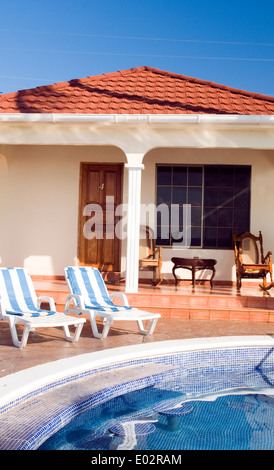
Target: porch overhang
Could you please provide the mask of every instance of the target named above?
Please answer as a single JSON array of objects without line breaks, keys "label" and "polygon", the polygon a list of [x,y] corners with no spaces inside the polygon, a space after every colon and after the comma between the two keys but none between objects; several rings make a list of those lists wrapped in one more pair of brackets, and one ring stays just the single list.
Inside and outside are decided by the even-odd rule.
[{"label": "porch overhang", "polygon": [[174,126],[179,125],[208,125],[227,126],[232,127],[242,125],[240,126],[258,127],[274,127],[274,115],[236,115],[232,114],[220,115],[194,114],[102,114],[91,114],[41,113],[0,113],[0,123],[51,123],[78,124],[83,123],[101,125],[136,125],[140,124],[159,125],[170,125]]},{"label": "porch overhang", "polygon": [[15,145],[98,145],[102,146],[109,145],[118,147],[126,154],[132,153],[145,155],[150,149],[160,147],[223,148],[274,149],[274,115],[223,115],[185,114],[176,115],[146,114],[47,114],[34,113],[20,114],[22,113],[7,114],[1,113],[0,118],[0,144]]}]

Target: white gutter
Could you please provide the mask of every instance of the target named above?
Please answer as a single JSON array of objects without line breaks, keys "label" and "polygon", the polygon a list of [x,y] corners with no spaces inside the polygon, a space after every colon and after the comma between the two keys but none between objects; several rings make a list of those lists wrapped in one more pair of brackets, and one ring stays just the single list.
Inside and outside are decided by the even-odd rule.
[{"label": "white gutter", "polygon": [[150,114],[82,114],[28,113],[0,113],[0,123],[59,123],[78,124],[82,123],[91,124],[100,124],[104,125],[109,124],[151,124],[178,125],[182,124],[187,125],[238,125],[270,127],[274,126],[274,115],[210,115],[188,114],[172,115]]}]

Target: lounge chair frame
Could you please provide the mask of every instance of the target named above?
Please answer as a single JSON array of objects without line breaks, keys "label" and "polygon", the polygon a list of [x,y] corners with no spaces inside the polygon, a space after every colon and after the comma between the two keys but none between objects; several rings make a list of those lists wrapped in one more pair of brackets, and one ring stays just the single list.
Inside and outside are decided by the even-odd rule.
[{"label": "lounge chair frame", "polygon": [[[39,328],[56,327],[62,327],[64,331],[65,339],[71,342],[77,342],[81,334],[83,326],[86,320],[64,314],[56,311],[55,303],[53,297],[43,296],[37,297],[34,293],[34,287],[32,290],[32,298],[34,304],[39,310],[42,302],[49,302],[49,311],[45,310],[45,316],[41,316],[33,317],[27,310],[19,315],[7,313],[7,306],[2,298],[0,298],[0,320],[8,320],[12,341],[15,347],[22,348],[26,346],[29,337],[29,333],[34,331]],[[13,270],[22,269],[25,273],[26,278],[31,286],[32,281],[31,281],[29,273],[21,268],[12,268]],[[18,324],[23,326],[23,331],[20,340],[18,335],[17,328]],[[70,332],[70,326],[76,327],[74,333]],[[54,312],[54,314],[46,315],[47,311]],[[6,269],[8,268],[0,268],[0,272]]]},{"label": "lounge chair frame", "polygon": [[[70,312],[76,315],[85,314],[89,316],[92,332],[95,338],[103,339],[107,337],[111,326],[114,321],[137,321],[139,332],[144,335],[149,335],[153,334],[157,321],[162,316],[158,313],[153,313],[130,307],[128,301],[126,294],[117,292],[109,294],[107,291],[109,300],[112,302],[115,297],[119,297],[122,301],[121,307],[127,307],[127,309],[116,311],[112,311],[111,309],[102,311],[98,309],[85,306],[83,296],[75,293],[68,272],[68,268],[65,268],[65,276],[70,293],[66,300],[64,311],[66,314]],[[102,331],[99,333],[97,321],[99,319],[103,322]],[[99,274],[99,271],[95,268],[86,266],[85,269],[89,269],[96,270]],[[148,327],[145,328],[143,321],[148,321]]]}]

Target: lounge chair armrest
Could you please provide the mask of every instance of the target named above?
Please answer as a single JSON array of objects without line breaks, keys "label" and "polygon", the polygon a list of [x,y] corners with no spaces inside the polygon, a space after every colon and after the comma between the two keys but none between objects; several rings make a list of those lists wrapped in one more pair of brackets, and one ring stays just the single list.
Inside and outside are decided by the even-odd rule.
[{"label": "lounge chair armrest", "polygon": [[39,296],[37,299],[37,308],[40,308],[40,306],[43,301],[49,303],[49,310],[54,311],[56,311],[56,308],[55,303],[53,298],[48,296]]},{"label": "lounge chair armrest", "polygon": [[85,309],[85,307],[82,299],[81,296],[80,296],[76,294],[69,294],[67,297],[65,304],[65,312],[69,310],[69,306],[71,301],[73,301],[74,306],[83,310]]},{"label": "lounge chair armrest", "polygon": [[113,300],[114,297],[118,297],[122,299],[123,303],[123,306],[129,306],[128,300],[126,294],[125,294],[118,292],[114,292],[110,294],[110,300]]}]

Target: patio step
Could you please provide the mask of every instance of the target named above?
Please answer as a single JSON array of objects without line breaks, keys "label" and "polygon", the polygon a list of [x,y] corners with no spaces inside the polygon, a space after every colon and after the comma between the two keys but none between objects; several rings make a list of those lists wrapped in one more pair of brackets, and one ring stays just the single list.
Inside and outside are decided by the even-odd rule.
[{"label": "patio step", "polygon": [[[214,294],[212,290],[207,294],[189,293],[189,294],[174,289],[174,293],[171,288],[168,293],[157,292],[157,289],[149,289],[148,292],[141,292],[127,295],[130,306],[153,312],[161,313],[162,317],[169,318],[217,320],[251,321],[274,322],[274,297],[259,295],[224,295]],[[40,286],[36,287],[37,295],[51,296],[55,299],[57,309],[61,311],[64,309],[66,298],[69,293],[65,285],[48,288]],[[108,286],[109,292],[120,291],[116,287]]]},{"label": "patio step", "polygon": [[149,295],[141,294],[127,294],[130,305],[153,312],[161,313],[163,317],[170,318],[216,320],[258,321],[269,322],[274,321],[274,298],[243,296],[239,297],[227,296],[201,295],[181,295],[175,294],[157,296],[156,294]]}]

